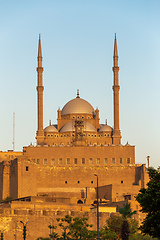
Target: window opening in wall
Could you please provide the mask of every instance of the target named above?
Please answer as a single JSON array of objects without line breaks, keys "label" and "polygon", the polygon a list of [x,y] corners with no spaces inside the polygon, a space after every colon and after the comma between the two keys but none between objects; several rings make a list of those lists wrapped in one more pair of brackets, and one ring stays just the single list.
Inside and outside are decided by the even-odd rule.
[{"label": "window opening in wall", "polygon": [[78,204],[83,204],[83,201],[82,200],[78,200],[77,203]]},{"label": "window opening in wall", "polygon": [[78,185],[80,182],[81,181],[78,181]]},{"label": "window opening in wall", "polygon": [[26,167],[26,171],[29,171],[29,167],[27,165]]},{"label": "window opening in wall", "polygon": [[91,157],[89,160],[89,164],[93,164],[93,159]]},{"label": "window opening in wall", "polygon": [[67,181],[65,181],[65,184],[67,184]]},{"label": "window opening in wall", "polygon": [[121,157],[119,160],[120,165],[121,164],[123,163],[123,159]]},{"label": "window opening in wall", "polygon": [[62,158],[59,158],[58,163],[58,164],[62,164]]},{"label": "window opening in wall", "polygon": [[44,159],[43,162],[44,165],[48,164],[47,163],[47,159]]},{"label": "window opening in wall", "polygon": [[74,158],[74,164],[77,164],[77,158]]},{"label": "window opening in wall", "polygon": [[88,137],[90,137],[90,134],[88,134]]},{"label": "window opening in wall", "polygon": [[70,158],[67,158],[66,160],[66,164],[70,164]]},{"label": "window opening in wall", "polygon": [[115,164],[115,158],[112,158],[112,164]]},{"label": "window opening in wall", "polygon": [[54,165],[55,163],[55,159],[53,157],[51,160],[51,165]]},{"label": "window opening in wall", "polygon": [[85,158],[82,158],[82,164],[85,164]]},{"label": "window opening in wall", "polygon": [[97,164],[100,164],[100,158],[97,158]]},{"label": "window opening in wall", "polygon": [[127,158],[127,163],[130,163],[130,158]]},{"label": "window opening in wall", "polygon": [[104,160],[104,164],[107,164],[108,163],[108,159],[106,157]]},{"label": "window opening in wall", "polygon": [[40,159],[36,159],[36,164],[40,164]]},{"label": "window opening in wall", "polygon": [[120,182],[123,183],[123,181]]},{"label": "window opening in wall", "polygon": [[93,184],[93,181],[91,181],[91,184]]}]

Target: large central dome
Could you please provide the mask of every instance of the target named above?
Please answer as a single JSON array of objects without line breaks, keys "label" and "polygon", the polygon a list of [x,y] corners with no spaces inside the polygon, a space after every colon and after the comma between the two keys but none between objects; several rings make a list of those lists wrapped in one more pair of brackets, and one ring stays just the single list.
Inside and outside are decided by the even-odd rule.
[{"label": "large central dome", "polygon": [[67,103],[65,105],[62,110],[61,115],[72,114],[94,114],[94,109],[90,103],[83,99],[79,97],[78,97],[76,98],[75,98],[71,100]]}]

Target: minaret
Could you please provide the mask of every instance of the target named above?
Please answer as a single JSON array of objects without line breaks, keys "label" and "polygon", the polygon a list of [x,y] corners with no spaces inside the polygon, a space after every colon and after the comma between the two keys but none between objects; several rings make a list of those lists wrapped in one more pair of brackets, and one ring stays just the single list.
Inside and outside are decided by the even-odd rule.
[{"label": "minaret", "polygon": [[44,142],[44,138],[43,121],[43,93],[44,89],[43,82],[43,75],[42,58],[41,41],[40,34],[39,36],[38,54],[37,60],[38,64],[37,71],[37,98],[38,116],[38,126],[36,138],[37,140],[37,145],[42,145]]},{"label": "minaret", "polygon": [[118,55],[117,44],[116,35],[115,33],[114,48],[113,65],[113,71],[114,77],[113,88],[114,106],[114,122],[113,139],[113,144],[117,145],[120,144],[121,140],[121,133],[119,127],[119,92],[120,88],[119,83],[119,79],[118,72],[119,74],[118,59]]}]

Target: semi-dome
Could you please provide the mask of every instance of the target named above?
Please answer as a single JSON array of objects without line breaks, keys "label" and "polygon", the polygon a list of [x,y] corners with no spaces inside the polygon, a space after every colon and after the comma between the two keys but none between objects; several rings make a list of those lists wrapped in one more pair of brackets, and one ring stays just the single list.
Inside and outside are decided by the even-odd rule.
[{"label": "semi-dome", "polygon": [[[75,126],[74,128],[75,124],[75,121],[72,121],[66,124],[61,128],[60,132],[70,132],[75,131]],[[84,131],[91,132],[96,132],[96,128],[91,124],[89,122],[83,121],[84,127]]]},{"label": "semi-dome", "polygon": [[72,114],[94,114],[94,109],[90,103],[83,99],[79,97],[77,97],[71,100],[67,103],[65,105],[62,110],[61,115]]},{"label": "semi-dome", "polygon": [[58,132],[58,130],[52,125],[47,126],[44,130],[44,132]]},{"label": "semi-dome", "polygon": [[106,132],[110,131],[111,133],[112,129],[109,125],[104,125],[100,128],[99,132]]}]

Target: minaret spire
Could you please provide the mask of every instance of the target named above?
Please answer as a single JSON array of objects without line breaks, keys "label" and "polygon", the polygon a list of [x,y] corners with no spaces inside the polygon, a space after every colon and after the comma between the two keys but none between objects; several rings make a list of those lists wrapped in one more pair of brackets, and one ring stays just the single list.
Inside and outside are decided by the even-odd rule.
[{"label": "minaret spire", "polygon": [[39,38],[38,51],[38,57],[42,57],[41,43],[41,35],[39,33]]},{"label": "minaret spire", "polygon": [[118,76],[119,70],[118,61],[118,57],[117,42],[116,35],[115,33],[114,46],[113,64],[113,71],[114,77],[113,87],[114,105],[114,122],[113,139],[113,144],[117,145],[120,144],[121,140],[121,133],[119,127],[119,92],[120,88],[119,83],[119,74]]},{"label": "minaret spire", "polygon": [[38,64],[37,71],[37,98],[38,122],[38,126],[36,138],[37,140],[37,145],[43,144],[44,143],[44,139],[43,122],[43,93],[44,89],[43,84],[43,75],[42,58],[41,40],[41,37],[39,33],[38,55],[37,60]]}]

